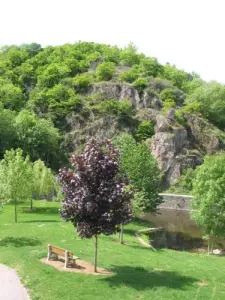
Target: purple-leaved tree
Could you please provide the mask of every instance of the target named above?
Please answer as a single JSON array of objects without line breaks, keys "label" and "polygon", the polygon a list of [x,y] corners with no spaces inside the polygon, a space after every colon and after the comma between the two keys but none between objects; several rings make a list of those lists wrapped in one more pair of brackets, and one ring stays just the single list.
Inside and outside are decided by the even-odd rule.
[{"label": "purple-leaved tree", "polygon": [[95,139],[91,139],[86,145],[84,152],[81,154],[72,156],[72,164],[75,170],[59,169],[59,176],[62,185],[64,196],[60,213],[63,219],[67,221],[71,221],[79,234],[80,237],[87,238],[95,237],[94,271],[97,272],[97,247],[98,235],[102,233],[108,235],[115,233],[118,225],[130,222],[132,218],[131,203],[132,194],[126,190],[126,185],[127,181],[120,176],[119,160],[120,156],[119,151],[111,144],[110,140],[107,140],[103,149]]}]

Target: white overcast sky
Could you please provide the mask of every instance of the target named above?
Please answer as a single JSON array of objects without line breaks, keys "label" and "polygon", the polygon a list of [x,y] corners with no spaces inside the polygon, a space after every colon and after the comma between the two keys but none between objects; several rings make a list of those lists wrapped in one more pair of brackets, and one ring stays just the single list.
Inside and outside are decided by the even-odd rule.
[{"label": "white overcast sky", "polygon": [[200,74],[204,80],[215,80],[225,83],[225,7],[225,0],[0,0],[0,45],[36,42],[44,45],[57,45],[80,40],[98,42],[121,46],[125,46],[131,41],[138,47],[139,51],[151,56],[157,57],[161,63],[169,62],[189,72],[194,71]]}]

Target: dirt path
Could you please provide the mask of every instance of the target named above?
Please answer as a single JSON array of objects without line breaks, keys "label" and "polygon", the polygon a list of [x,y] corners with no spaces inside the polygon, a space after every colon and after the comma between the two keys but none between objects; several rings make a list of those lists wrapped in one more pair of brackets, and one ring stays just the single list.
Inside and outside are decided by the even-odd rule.
[{"label": "dirt path", "polygon": [[25,289],[22,285],[15,271],[15,270],[12,269],[0,264],[0,300],[30,300],[30,298],[26,290]]}]

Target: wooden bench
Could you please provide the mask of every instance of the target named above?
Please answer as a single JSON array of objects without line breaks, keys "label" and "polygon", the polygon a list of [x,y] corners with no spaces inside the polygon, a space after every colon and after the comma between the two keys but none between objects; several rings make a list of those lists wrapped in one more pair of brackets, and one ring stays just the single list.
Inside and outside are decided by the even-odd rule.
[{"label": "wooden bench", "polygon": [[53,253],[54,254],[54,258],[58,259],[59,255],[60,256],[65,260],[65,268],[72,264],[74,265],[76,264],[76,260],[80,258],[76,256],[73,256],[73,253],[70,251],[54,246],[49,244],[47,247],[48,247],[48,252],[47,261],[50,261],[52,257]]}]

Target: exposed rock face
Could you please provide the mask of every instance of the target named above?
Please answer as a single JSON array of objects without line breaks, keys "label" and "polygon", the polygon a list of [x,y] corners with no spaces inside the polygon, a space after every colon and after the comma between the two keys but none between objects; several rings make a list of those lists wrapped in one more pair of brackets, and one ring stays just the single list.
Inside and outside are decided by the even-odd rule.
[{"label": "exposed rock face", "polygon": [[187,120],[189,137],[190,140],[196,148],[198,148],[204,152],[206,154],[210,155],[215,153],[219,150],[224,148],[224,142],[221,135],[221,132],[215,127],[202,118],[195,115],[190,114],[186,114],[185,119]]},{"label": "exposed rock face", "polygon": [[203,161],[198,153],[194,153],[190,147],[187,130],[176,122],[173,117],[173,114],[170,110],[167,117],[160,114],[156,118],[156,126],[155,128],[156,134],[153,136],[151,146],[151,151],[157,160],[160,169],[164,175],[164,183],[166,187],[178,179],[182,172],[184,168],[194,168]]},{"label": "exposed rock face", "polygon": [[101,83],[96,83],[91,86],[89,90],[89,93],[94,94],[98,94],[102,95],[107,99],[117,99],[120,101],[126,99],[130,100],[132,104],[136,109],[145,108],[152,108],[158,110],[162,108],[162,100],[152,91],[154,90],[147,90],[143,93],[140,95],[134,87],[128,84],[124,84],[109,82],[99,82]]},{"label": "exposed rock face", "polygon": [[80,122],[78,119],[74,118],[72,123],[71,125],[72,129],[65,137],[65,147],[67,147],[68,151],[72,152],[75,151],[81,146],[89,139],[92,137],[96,137],[99,141],[103,141],[108,138],[110,138],[115,135],[119,133],[118,123],[116,119],[112,117],[107,116],[95,119],[94,117],[88,122]]},{"label": "exposed rock face", "polygon": [[[215,127],[199,116],[192,114],[185,114],[184,116],[186,123],[185,127],[179,124],[175,119],[175,109],[170,109],[166,115],[162,114],[161,109],[163,104],[158,94],[165,88],[171,88],[171,83],[165,80],[160,80],[154,79],[149,83],[149,87],[142,93],[138,93],[136,89],[131,85],[117,82],[105,82],[95,83],[89,88],[88,95],[100,95],[102,100],[115,99],[119,101],[126,99],[130,101],[137,112],[135,117],[137,121],[152,121],[155,126],[155,134],[152,138],[147,140],[146,144],[157,160],[160,169],[164,175],[164,187],[166,188],[179,178],[185,168],[194,168],[203,162],[203,158],[205,154],[213,154],[221,149],[225,149],[225,135]],[[82,120],[72,116],[71,121],[67,121],[72,131],[65,136],[65,146],[70,151],[76,151],[91,135],[102,141],[107,138],[110,138],[121,131],[121,127],[116,117],[108,116],[96,116],[90,111],[90,115]],[[177,103],[183,103],[185,95],[182,91],[175,89]],[[130,128],[136,126],[131,124],[123,125],[122,131],[132,132],[136,128]]]}]

